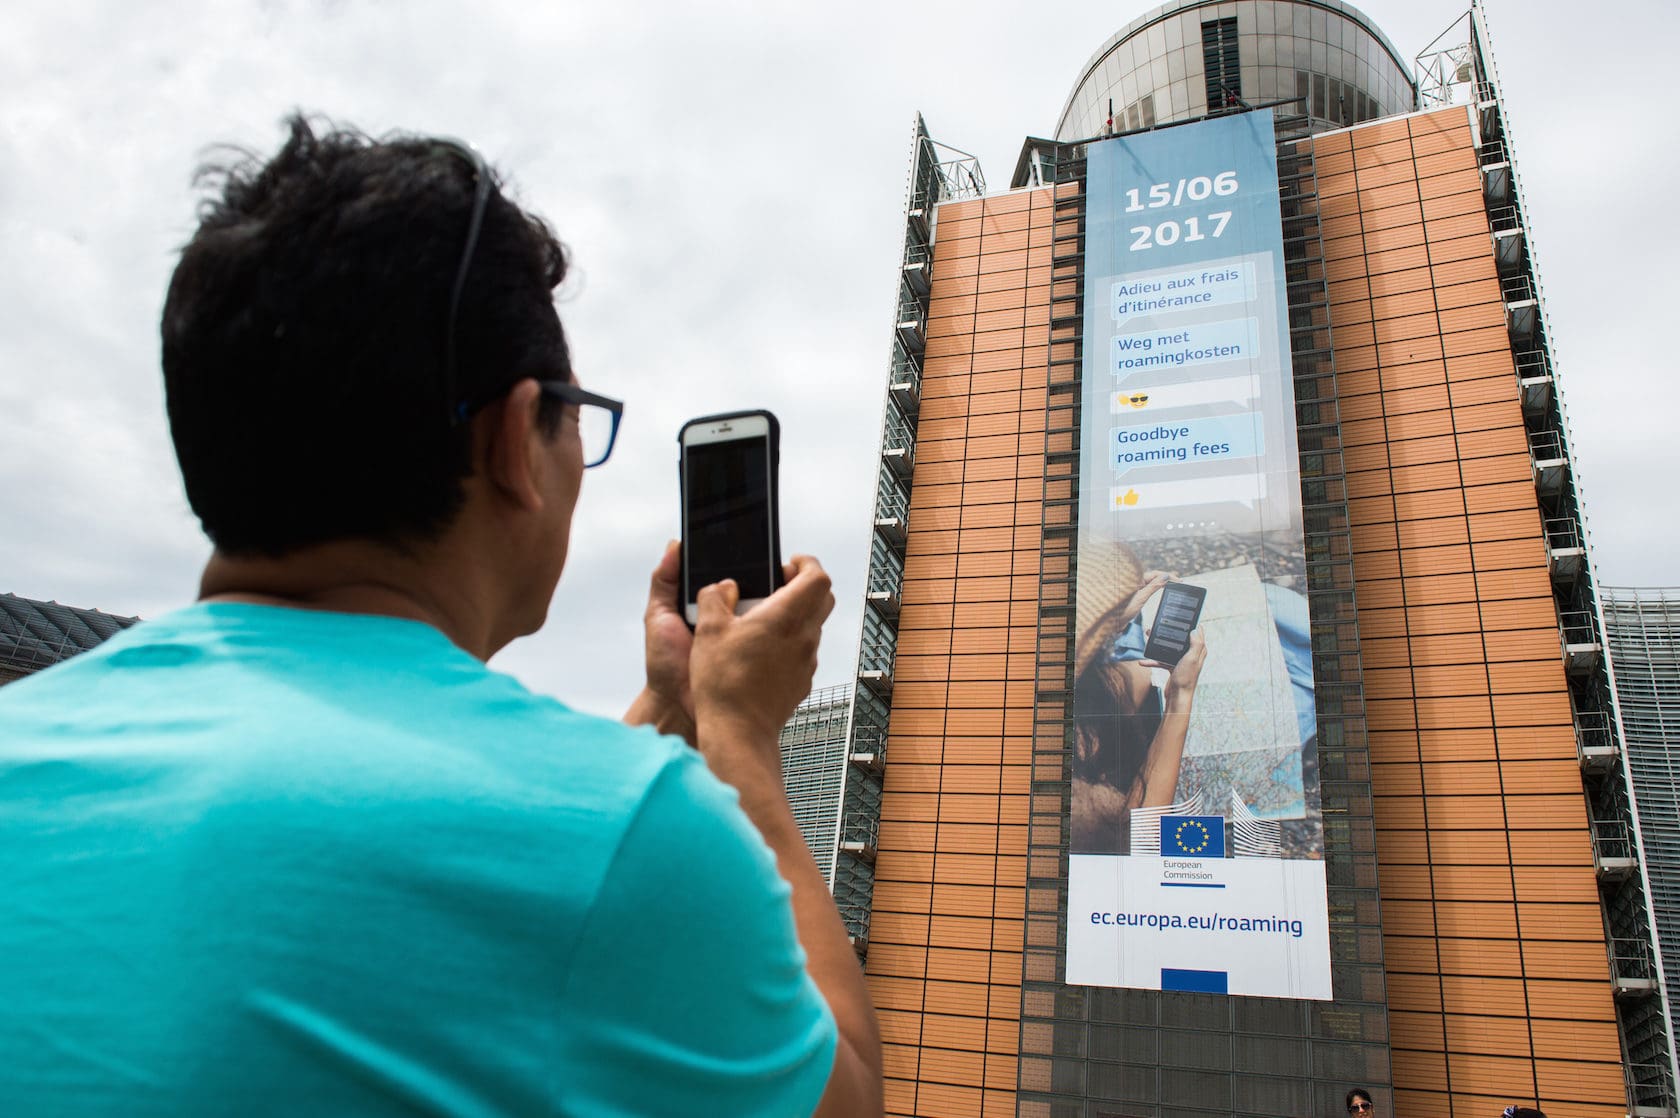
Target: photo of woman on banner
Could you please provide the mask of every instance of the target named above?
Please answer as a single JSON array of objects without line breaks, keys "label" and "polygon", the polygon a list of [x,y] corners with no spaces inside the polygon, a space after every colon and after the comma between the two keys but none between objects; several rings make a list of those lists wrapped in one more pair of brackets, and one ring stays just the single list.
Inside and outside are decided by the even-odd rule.
[{"label": "photo of woman on banner", "polygon": [[[1244,831],[1281,839],[1278,824],[1259,819],[1248,805],[1265,799],[1250,788],[1239,794],[1226,769],[1229,759],[1202,757],[1199,764],[1185,762],[1195,725],[1228,721],[1220,710],[1192,719],[1205,664],[1221,655],[1198,626],[1174,664],[1147,655],[1162,594],[1177,579],[1161,570],[1146,570],[1133,548],[1118,542],[1086,540],[1080,549],[1080,584],[1087,597],[1079,603],[1073,704],[1075,731],[1072,760],[1072,851],[1083,853],[1155,853],[1134,847],[1133,833],[1151,833],[1149,823],[1162,812],[1221,814],[1241,822]],[[1316,735],[1307,606],[1299,592],[1266,582],[1254,590],[1275,631],[1282,664],[1279,681],[1285,693],[1271,697],[1289,708],[1280,715],[1293,732],[1281,744],[1290,756],[1263,775],[1267,783],[1276,785],[1268,805],[1298,804],[1289,814],[1300,815],[1306,797],[1303,782]],[[1233,568],[1190,576],[1179,585],[1191,590],[1198,581],[1224,587],[1238,573],[1253,579],[1246,563]],[[1282,855],[1265,840],[1265,849],[1248,852]],[[1216,594],[1210,601],[1213,613],[1220,607]]]}]

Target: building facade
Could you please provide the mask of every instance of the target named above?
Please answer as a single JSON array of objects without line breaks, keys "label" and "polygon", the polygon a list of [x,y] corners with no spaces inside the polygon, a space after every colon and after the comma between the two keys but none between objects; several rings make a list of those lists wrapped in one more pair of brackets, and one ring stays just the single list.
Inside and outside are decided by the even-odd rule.
[{"label": "building facade", "polygon": [[0,686],[93,648],[139,620],[48,602],[42,602],[0,593]]},{"label": "building facade", "polygon": [[1637,825],[1625,839],[1620,834],[1605,837],[1613,842],[1637,843],[1658,951],[1651,953],[1646,929],[1637,923],[1641,913],[1631,904],[1613,911],[1611,929],[1630,965],[1644,964],[1654,982],[1660,982],[1671,1022],[1674,1005],[1680,1004],[1680,588],[1601,588],[1601,599],[1614,682],[1620,750],[1631,780]]},{"label": "building facade", "polygon": [[[1512,1102],[1559,1115],[1673,1114],[1673,1043],[1651,962],[1621,930],[1650,925],[1627,773],[1619,758],[1602,628],[1502,103],[1476,18],[1425,105],[1391,45],[1365,17],[1339,2],[1171,3],[1135,21],[1097,52],[1072,93],[1054,139],[1026,141],[1010,190],[989,192],[974,159],[937,143],[917,120],[853,726],[891,756],[865,770],[849,764],[841,810],[855,841],[836,843],[835,893],[868,912],[866,968],[886,1037],[889,1112],[906,1115],[1334,1115],[1350,1087],[1368,1088],[1383,1112],[1460,1118],[1496,1114]],[[1329,997],[1234,996],[1210,987],[1069,984],[1070,863],[1079,857],[1077,683],[1082,653],[1081,510],[1094,479],[1081,467],[1090,394],[1088,235],[1099,221],[1087,179],[1096,147],[1251,113],[1275,147],[1287,362],[1301,504],[1284,582],[1310,613],[1308,689],[1317,708],[1296,761],[1297,817],[1169,806],[1224,833],[1305,838],[1322,865]]]}]

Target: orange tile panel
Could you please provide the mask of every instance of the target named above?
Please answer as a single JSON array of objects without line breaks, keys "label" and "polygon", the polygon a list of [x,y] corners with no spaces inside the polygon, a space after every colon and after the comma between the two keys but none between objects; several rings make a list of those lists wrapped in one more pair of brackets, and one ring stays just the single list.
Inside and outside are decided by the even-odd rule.
[{"label": "orange tile panel", "polygon": [[1343,346],[1339,334],[1337,340],[1337,376],[1347,373],[1351,373],[1378,368],[1377,354],[1374,343],[1368,337],[1364,345],[1357,346]]},{"label": "orange tile panel", "polygon": [[[1427,267],[1430,262],[1430,251],[1421,240],[1421,227],[1409,227],[1417,230],[1418,235],[1414,243],[1409,244],[1396,233],[1393,237],[1387,233],[1377,234],[1378,243],[1372,245],[1368,237],[1366,261],[1367,270],[1373,277],[1381,273],[1413,270]],[[1373,279],[1373,295],[1376,295],[1376,285]]]},{"label": "orange tile panel", "polygon": [[1442,980],[1442,1001],[1445,1012],[1460,1014],[1486,1014],[1522,1016],[1524,983],[1520,980],[1494,977],[1444,976]]},{"label": "orange tile panel", "polygon": [[1418,754],[1423,762],[1462,762],[1496,759],[1497,755],[1497,734],[1486,727],[1434,728],[1419,733]]},{"label": "orange tile panel", "polygon": [[[1433,315],[1436,305],[1433,293],[1426,288],[1387,295],[1374,296],[1371,303],[1372,317],[1379,319],[1390,319],[1423,314]],[[1377,332],[1378,340],[1390,340],[1384,338],[1380,328]]]},{"label": "orange tile panel", "polygon": [[1531,508],[1535,506],[1535,493],[1532,483],[1524,481],[1501,484],[1473,486],[1465,490],[1464,497],[1466,511],[1472,514],[1513,511]]},{"label": "orange tile panel", "polygon": [[[1433,877],[1435,896],[1438,901],[1510,901],[1515,899],[1508,866],[1446,866],[1434,867]],[[1462,951],[1458,954],[1459,964],[1451,973],[1472,974],[1519,974],[1520,970],[1514,944],[1509,953],[1509,969],[1478,969],[1471,953]],[[1488,949],[1487,962],[1491,968],[1494,958],[1505,959],[1491,944]]]},{"label": "orange tile panel", "polygon": [[1512,1095],[1512,1084],[1528,1082],[1533,1073],[1525,1039],[1522,1057],[1461,1053],[1448,1055],[1448,1067],[1454,1092],[1502,1097]]},{"label": "orange tile panel", "polygon": [[979,257],[978,272],[975,282],[975,290],[979,293],[1022,290],[1028,286],[1027,251],[1021,250],[1018,257],[1000,262],[1006,266],[988,269],[986,262],[990,257]]},{"label": "orange tile panel", "polygon": [[1339,330],[1345,327],[1368,322],[1372,319],[1372,307],[1368,300],[1360,299],[1331,304],[1330,310],[1330,320],[1333,329]]},{"label": "orange tile panel", "polygon": [[1473,213],[1486,214],[1483,192],[1477,189],[1457,193],[1441,194],[1437,193],[1422,201],[1421,208],[1423,219],[1427,222]]},{"label": "orange tile panel", "polygon": [[943,281],[961,277],[971,277],[979,274],[979,255],[941,257],[936,255],[931,272],[931,278],[936,290]]},{"label": "orange tile panel", "polygon": [[1416,181],[1407,179],[1387,186],[1361,188],[1358,197],[1362,218],[1368,229],[1371,215],[1409,203],[1416,205],[1420,199]]},{"label": "orange tile panel", "polygon": [[1423,264],[1408,269],[1394,270],[1371,275],[1368,279],[1370,295],[1373,300],[1411,293],[1429,291],[1433,283],[1430,268]]},{"label": "orange tile panel", "polygon": [[[1438,942],[1443,974],[1465,977],[1486,977],[1503,978],[1522,977],[1522,957],[1519,943],[1514,940],[1469,939],[1454,937],[1443,937]],[[1493,879],[1504,870],[1478,869],[1474,872]]]},{"label": "orange tile panel", "polygon": [[[1481,305],[1493,308],[1502,314],[1501,292],[1496,279],[1489,275],[1471,281],[1435,287],[1435,305],[1445,310],[1471,307]],[[1443,329],[1460,328],[1447,326]]]},{"label": "orange tile panel", "polygon": [[[1470,235],[1430,241],[1427,250],[1428,262],[1435,265],[1461,260],[1488,256],[1493,252],[1491,238],[1485,234]],[[985,270],[983,261],[980,270]]]},{"label": "orange tile panel", "polygon": [[1450,461],[1456,460],[1457,444],[1452,435],[1440,435],[1408,440],[1397,440],[1386,447],[1388,457],[1393,466],[1397,468],[1427,463]]},{"label": "orange tile panel", "polygon": [[1538,510],[1528,510],[1470,515],[1469,520],[1471,538],[1475,543],[1517,538],[1537,539],[1541,536]]},{"label": "orange tile panel", "polygon": [[1443,354],[1450,359],[1461,356],[1486,353],[1509,354],[1509,338],[1505,328],[1502,324],[1478,329],[1457,331],[1446,334],[1442,339]]},{"label": "orange tile panel", "polygon": [[1381,343],[1377,348],[1378,363],[1385,367],[1423,361],[1439,360],[1443,355],[1442,338],[1430,334]]},{"label": "orange tile panel", "polygon": [[[1372,228],[1371,222],[1367,221],[1363,236],[1364,250],[1368,256],[1374,259],[1384,258],[1387,254],[1420,247],[1425,243],[1424,228],[1420,221],[1409,224],[1397,224]],[[1394,270],[1391,265],[1380,270]]]},{"label": "orange tile panel", "polygon": [[1432,243],[1452,240],[1456,238],[1478,236],[1486,239],[1491,235],[1487,216],[1484,210],[1477,208],[1452,216],[1442,217],[1426,222],[1425,227],[1428,239]]},{"label": "orange tile panel", "polygon": [[1362,257],[1366,250],[1366,244],[1362,230],[1351,230],[1347,235],[1333,235],[1334,230],[1324,230],[1323,257],[1326,263]]},{"label": "orange tile panel", "polygon": [[1579,941],[1546,941],[1527,939],[1522,944],[1525,973],[1530,979],[1553,980],[1597,980],[1608,984],[1611,978],[1606,950],[1601,942]]},{"label": "orange tile panel", "polygon": [[1562,1060],[1541,1059],[1534,1061],[1541,1097],[1546,1099],[1588,1101],[1610,1106],[1625,1101],[1626,1097],[1620,1062],[1590,1062],[1582,1060]]},{"label": "orange tile panel", "polygon": [[[1442,827],[1451,831],[1474,831],[1479,828],[1488,831],[1505,831],[1505,802],[1497,795],[1432,795],[1426,800],[1425,809],[1430,819],[1430,827]],[[1499,834],[1491,834],[1484,840],[1497,852],[1505,848],[1505,838]]]},{"label": "orange tile panel", "polygon": [[1458,105],[1406,117],[1410,133],[1415,137],[1438,132],[1461,134],[1461,144],[1468,145],[1471,141],[1469,121],[1470,106]]},{"label": "orange tile panel", "polygon": [[[1473,576],[1466,574],[1442,574],[1436,575],[1409,577],[1404,580],[1404,599],[1406,604],[1416,606],[1474,601],[1476,597],[1476,584]],[[1420,676],[1420,686],[1424,678]]]},{"label": "orange tile panel", "polygon": [[1410,135],[1406,134],[1384,142],[1366,146],[1357,144],[1354,151],[1354,165],[1357,171],[1369,167],[1400,163],[1410,163],[1413,159],[1413,151]]},{"label": "orange tile panel", "polygon": [[1516,483],[1531,486],[1533,474],[1532,461],[1526,454],[1509,454],[1501,456],[1467,460],[1461,463],[1460,467],[1463,484],[1468,487],[1487,485],[1497,483]]},{"label": "orange tile panel", "polygon": [[933,857],[931,851],[918,851],[882,848],[879,854],[876,869],[876,881],[930,881],[933,869]]},{"label": "orange tile panel", "polygon": [[[1400,184],[1410,196],[1409,200],[1393,205],[1385,205],[1381,208],[1366,208],[1361,217],[1362,230],[1366,237],[1367,248],[1372,250],[1391,247],[1397,244],[1418,244],[1423,236],[1423,211],[1417,199],[1413,183]],[[1372,234],[1384,230],[1394,230],[1406,227],[1412,231],[1399,240],[1386,241],[1382,238],[1372,241]],[[1391,191],[1397,188],[1384,188]]]},{"label": "orange tile panel", "polygon": [[1393,550],[1397,545],[1397,534],[1393,524],[1376,524],[1355,527],[1350,530],[1351,544],[1354,552],[1377,550]]},{"label": "orange tile panel", "polygon": [[1348,133],[1353,149],[1368,148],[1409,137],[1410,133],[1406,118],[1397,118],[1358,125]]},{"label": "orange tile panel", "polygon": [[875,912],[871,918],[871,941],[898,943],[913,945],[924,945],[927,941],[930,917],[924,913],[900,913],[882,909]]},{"label": "orange tile panel", "polygon": [[1443,409],[1416,413],[1390,414],[1385,421],[1385,428],[1391,442],[1409,439],[1439,436],[1451,433],[1456,414]]},{"label": "orange tile panel", "polygon": [[1419,196],[1426,201],[1432,198],[1463,193],[1481,188],[1480,175],[1476,167],[1470,166],[1447,171],[1443,173],[1418,178]]},{"label": "orange tile panel", "polygon": [[1419,667],[1431,667],[1445,665],[1461,666],[1468,664],[1479,664],[1484,658],[1483,644],[1479,632],[1450,634],[1424,634],[1412,636],[1408,643],[1406,663]]},{"label": "orange tile panel", "polygon": [[1518,725],[1497,725],[1496,732],[1501,757],[1508,760],[1536,760],[1570,758],[1576,757],[1576,742],[1573,729],[1570,725],[1559,723],[1551,725],[1522,726]]},{"label": "orange tile panel", "polygon": [[1317,176],[1321,179],[1327,176],[1332,176],[1353,170],[1355,166],[1354,156],[1351,150],[1345,151],[1322,150],[1315,148],[1314,165]]},{"label": "orange tile panel", "polygon": [[1614,1024],[1606,1021],[1568,1022],[1536,1018],[1530,1022],[1535,1053],[1546,1058],[1575,1058],[1598,1061],[1615,1061],[1621,1059],[1620,1044]]},{"label": "orange tile panel", "polygon": [[1538,902],[1518,903],[1518,908],[1523,936],[1528,939],[1561,940],[1577,940],[1601,945],[1604,940],[1603,913],[1595,898],[1594,902],[1577,904]]},{"label": "orange tile panel", "polygon": [[1403,162],[1399,162],[1356,169],[1355,173],[1361,192],[1369,190],[1417,180],[1418,176],[1410,160]]},{"label": "orange tile panel", "polygon": [[[1456,462],[1448,460],[1421,464],[1395,467],[1390,474],[1392,488],[1395,493],[1430,492],[1458,486],[1460,482],[1459,468]],[[1467,565],[1468,556],[1467,551],[1464,557]]]},{"label": "orange tile panel", "polygon": [[1375,344],[1375,338],[1372,323],[1355,323],[1342,327],[1337,333],[1337,345],[1346,345],[1352,349]]},{"label": "orange tile panel", "polygon": [[1532,979],[1526,983],[1530,1012],[1534,1017],[1564,1020],[1613,1022],[1615,1018],[1610,984],[1600,981],[1581,981]]},{"label": "orange tile panel", "polygon": [[1431,268],[1433,285],[1443,287],[1474,281],[1497,280],[1497,267],[1492,254],[1485,256],[1476,256],[1449,262],[1436,263]]},{"label": "orange tile panel", "polygon": [[1402,521],[1423,521],[1446,517],[1462,517],[1465,511],[1463,490],[1453,489],[1397,494],[1394,498],[1394,507],[1397,518]]},{"label": "orange tile panel", "polygon": [[1444,308],[1439,311],[1439,332],[1445,335],[1463,331],[1502,327],[1505,322],[1504,304],[1483,302],[1458,307]]},{"label": "orange tile panel", "polygon": [[[1392,974],[1387,977],[1388,1006],[1392,1010],[1439,1014],[1441,1010],[1441,979],[1434,975],[1414,975]],[[1395,918],[1412,924],[1409,914],[1402,914],[1397,911],[1403,907],[1419,910],[1426,919],[1430,906],[1414,902],[1400,902],[1393,905],[1383,904],[1383,922],[1386,929]],[[1431,927],[1425,918],[1422,925]],[[1421,934],[1431,934],[1427,930]]]},{"label": "orange tile panel", "polygon": [[[1427,842],[1433,864],[1443,867],[1501,867],[1500,872],[1508,874],[1510,861],[1509,848],[1505,835],[1497,829],[1504,824],[1497,816],[1493,821],[1477,820],[1474,824],[1484,829],[1452,829],[1443,824],[1437,824],[1432,815]],[[1509,900],[1509,883],[1503,892]]]}]

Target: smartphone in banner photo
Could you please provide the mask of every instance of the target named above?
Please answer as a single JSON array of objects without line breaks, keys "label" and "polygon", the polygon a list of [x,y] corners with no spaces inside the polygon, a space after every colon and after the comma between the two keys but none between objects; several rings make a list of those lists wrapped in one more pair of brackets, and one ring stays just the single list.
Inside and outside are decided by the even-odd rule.
[{"label": "smartphone in banner photo", "polygon": [[698,418],[687,422],[679,432],[681,508],[681,593],[685,618],[691,627],[697,622],[697,595],[703,587],[725,579],[736,580],[741,596],[736,613],[742,613],[769,596],[783,581],[779,542],[778,492],[779,424],[771,412],[759,410]]},{"label": "smartphone in banner photo", "polygon": [[1182,582],[1170,582],[1161,590],[1161,598],[1144,651],[1144,658],[1175,666],[1188,650],[1191,636],[1196,629],[1207,593],[1205,588]]}]

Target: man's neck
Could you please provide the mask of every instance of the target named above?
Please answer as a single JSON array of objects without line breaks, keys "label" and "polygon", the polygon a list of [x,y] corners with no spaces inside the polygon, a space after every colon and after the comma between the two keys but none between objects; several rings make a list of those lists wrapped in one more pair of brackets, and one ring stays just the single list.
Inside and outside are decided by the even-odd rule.
[{"label": "man's neck", "polygon": [[423,553],[401,551],[367,541],[334,541],[293,551],[279,558],[213,552],[201,577],[199,599],[210,602],[242,602],[300,609],[397,617],[420,621],[442,631],[457,646],[485,661],[507,640],[497,632],[482,581],[448,560],[448,548],[429,548]]}]

